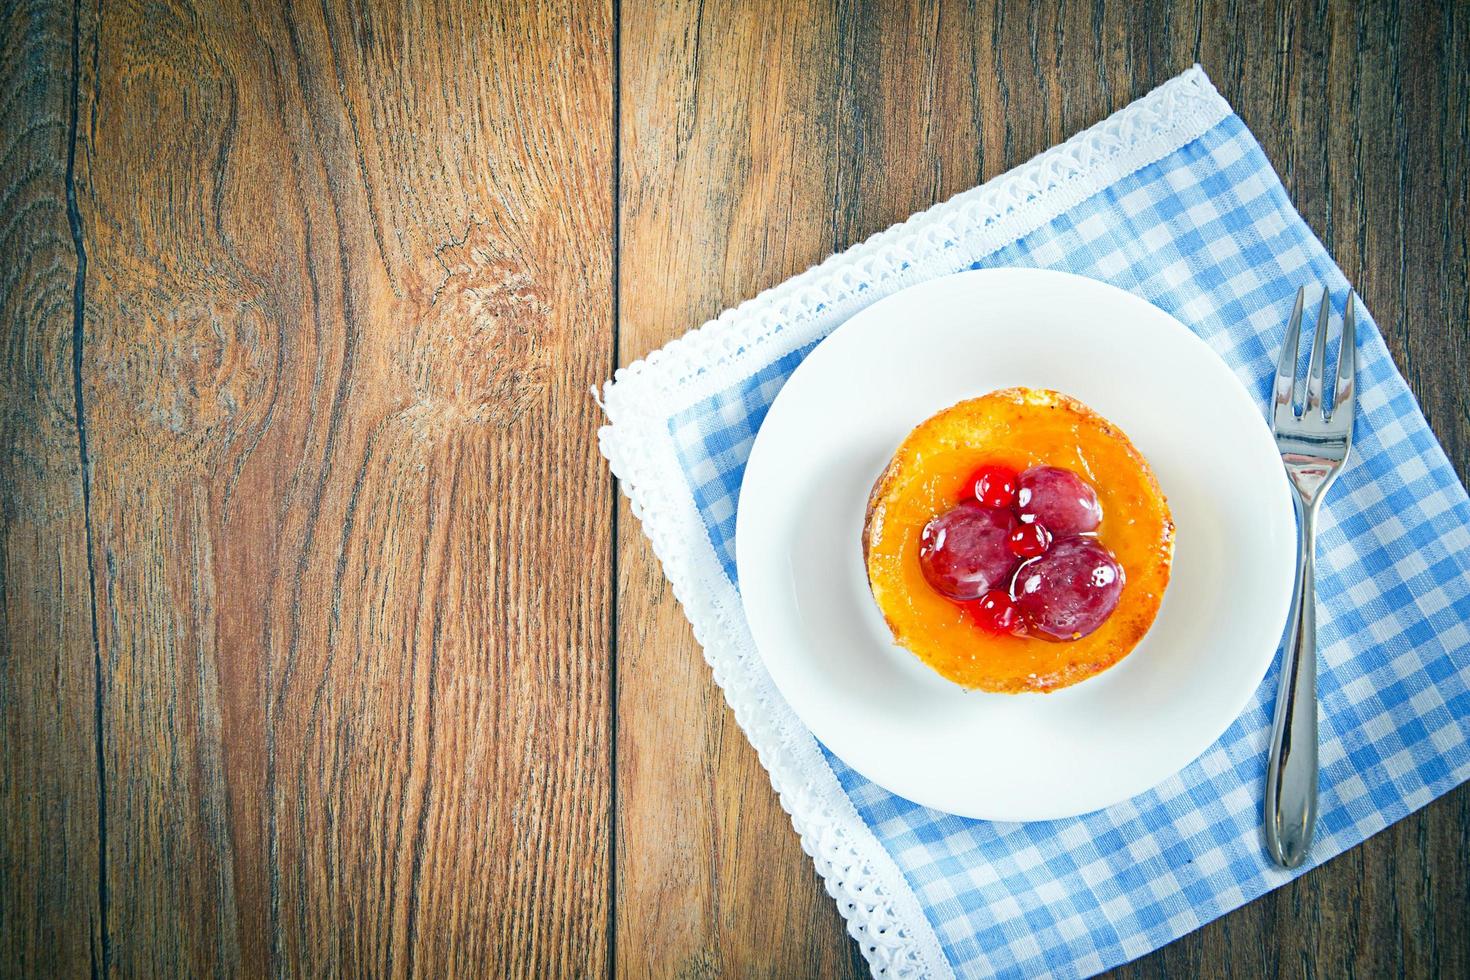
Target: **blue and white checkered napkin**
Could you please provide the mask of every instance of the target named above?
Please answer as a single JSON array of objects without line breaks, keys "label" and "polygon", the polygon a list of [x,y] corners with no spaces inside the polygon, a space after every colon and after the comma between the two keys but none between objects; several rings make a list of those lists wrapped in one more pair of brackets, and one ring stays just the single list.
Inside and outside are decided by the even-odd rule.
[{"label": "blue and white checkered napkin", "polygon": [[[1173,314],[1204,338],[1264,404],[1283,328],[1299,283],[1323,283],[1342,298],[1349,284],[1291,203],[1255,139],[1197,66],[1091,129],[1010,172],[886,231],[725,315],[624,371],[605,389],[602,445],[691,620],[711,667],[875,973],[894,976],[1087,975],[1141,955],[1289,880],[1261,850],[1261,811],[1275,672],[1224,736],[1184,771],[1148,793],[1089,816],[1045,823],[1003,824],[965,819],[917,806],[870,783],[818,745],[783,702],[763,668],[741,613],[733,557],[736,508],[745,460],[771,400],[811,347],[855,312],[905,286],[969,268],[1036,265],[1090,276],[1132,291]],[[1353,456],[1322,512],[1318,564],[1322,790],[1315,862],[1328,860],[1470,777],[1470,504],[1370,318],[1359,317],[1360,410]]]}]

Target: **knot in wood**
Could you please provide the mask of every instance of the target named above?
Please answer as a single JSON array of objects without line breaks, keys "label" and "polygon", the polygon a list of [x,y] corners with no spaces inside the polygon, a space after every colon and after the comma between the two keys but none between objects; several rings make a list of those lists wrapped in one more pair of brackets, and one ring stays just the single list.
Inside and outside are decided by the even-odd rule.
[{"label": "knot in wood", "polygon": [[473,223],[462,238],[435,251],[444,274],[424,299],[419,322],[401,359],[416,398],[413,414],[451,428],[464,424],[508,424],[530,407],[545,389],[548,365],[543,340],[550,310],[535,272],[491,237],[485,224]]}]

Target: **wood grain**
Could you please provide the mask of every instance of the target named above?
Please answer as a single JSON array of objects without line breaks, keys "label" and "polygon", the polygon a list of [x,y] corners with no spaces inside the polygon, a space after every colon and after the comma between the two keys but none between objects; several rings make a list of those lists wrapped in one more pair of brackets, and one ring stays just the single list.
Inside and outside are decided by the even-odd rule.
[{"label": "wood grain", "polygon": [[[586,975],[605,971],[608,826],[609,482],[591,447],[596,409],[586,392],[612,362],[612,18],[603,4],[520,9],[452,3],[401,11],[375,5],[194,5],[182,2],[23,9],[7,15],[7,108],[26,123],[5,166],[9,194],[35,208],[9,231],[30,261],[5,294],[7,349],[22,384],[7,390],[6,576],[4,969],[39,973],[38,949],[55,948],[59,973],[88,968],[90,930],[112,938],[93,960],[97,972],[157,976],[450,973]],[[75,309],[90,482],[99,659],[94,669],[70,353]],[[77,218],[89,265],[75,307],[61,172],[74,139]],[[80,71],[75,97],[69,85],[74,15]],[[103,727],[94,750],[93,684]],[[61,128],[74,96],[80,125]],[[106,785],[99,813],[95,759]]]},{"label": "wood grain", "polygon": [[0,389],[0,707],[0,975],[83,976],[101,960],[105,940],[99,888],[99,833],[95,651],[88,569],[88,539],[76,403],[74,299],[82,266],[73,238],[69,210],[72,87],[76,58],[72,9],[52,4],[16,4],[0,8],[0,256],[0,326],[6,382]]},{"label": "wood grain", "polygon": [[[597,414],[586,390],[609,370],[918,209],[1010,168],[1200,60],[1260,139],[1299,207],[1363,293],[1462,478],[1470,464],[1470,9],[1463,4],[1300,5],[1232,0],[1166,2],[652,3],[230,3],[13,0],[0,9],[0,324],[9,383],[0,392],[0,975],[862,975],[866,969],[720,696],[626,504],[616,504],[592,442]],[[1127,976],[1470,975],[1470,793],[1464,787],[1312,874],[1117,972]]]},{"label": "wood grain", "polygon": [[[842,139],[827,108],[841,91],[842,46],[830,16],[815,4],[625,5],[620,21],[620,355],[625,362],[678,335],[740,297],[797,272],[831,248],[834,214],[830,200]],[[827,976],[857,972],[863,965],[776,801],[754,753],[722,702],[680,610],[624,500],[618,515],[616,973],[632,976]]]},{"label": "wood grain", "polygon": [[[627,363],[711,316],[915,211],[1009,168],[1103,117],[1199,60],[1257,134],[1296,202],[1374,310],[1396,356],[1462,477],[1470,472],[1470,330],[1467,326],[1467,84],[1470,20],[1464,5],[1299,5],[1229,3],[1067,3],[949,3],[726,6],[667,3],[623,11],[621,36],[620,359]],[[619,512],[617,964],[631,975],[731,973],[862,975],[861,961],[839,956],[843,925],[795,853],[774,795],[762,794],[759,764],[742,740],[626,507]],[[1462,925],[1470,894],[1464,845],[1470,836],[1470,791],[1462,788],[1324,868],[1117,972],[1128,976],[1463,975],[1470,971]]]}]

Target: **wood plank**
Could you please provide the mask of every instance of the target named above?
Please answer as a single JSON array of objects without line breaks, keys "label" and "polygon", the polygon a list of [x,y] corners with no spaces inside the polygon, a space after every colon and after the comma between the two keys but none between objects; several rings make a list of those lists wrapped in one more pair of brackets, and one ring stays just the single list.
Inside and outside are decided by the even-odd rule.
[{"label": "wood plank", "polygon": [[73,140],[74,22],[70,4],[7,4],[0,13],[0,255],[6,256],[0,282],[0,327],[6,383],[0,387],[0,703],[0,973],[19,976],[80,976],[101,960],[104,940],[98,866],[98,775],[94,712],[97,674],[88,576],[87,539],[73,366],[74,294],[80,265],[68,215],[69,153]]},{"label": "wood plank", "polygon": [[[627,363],[715,314],[920,208],[1012,167],[1200,61],[1260,138],[1297,204],[1377,313],[1393,350],[1462,476],[1470,471],[1464,367],[1467,360],[1467,181],[1467,18],[1465,8],[1156,2],[1108,6],[1069,0],[1061,4],[935,3],[850,7],[659,4],[623,12],[620,360]],[[862,974],[862,961],[841,955],[842,927],[796,844],[755,760],[718,693],[626,505],[619,510],[617,960],[629,974],[740,972]],[[1117,972],[1121,975],[1253,975],[1322,962],[1325,972],[1463,973],[1469,946],[1452,924],[1470,902],[1462,844],[1470,824],[1470,793],[1463,788],[1321,870]]]},{"label": "wood plank", "polygon": [[585,393],[611,362],[612,21],[606,5],[577,3],[534,9],[452,2],[403,11],[377,5],[204,5],[106,3],[82,44],[94,60],[83,85],[79,200],[88,249],[84,367],[104,679],[107,858],[114,971],[147,975],[314,973],[584,975],[605,970],[607,924],[609,484],[592,447],[596,408]]},{"label": "wood plank", "polygon": [[[808,3],[756,5],[717,3],[626,5],[621,10],[620,71],[621,143],[619,357],[624,363],[673,338],[736,300],[795,273],[831,250],[835,214],[831,198],[844,145],[834,113],[847,46],[833,12]],[[618,511],[616,974],[632,976],[850,976],[862,962],[769,788],[768,779],[713,683],[688,627],[625,501]]]}]

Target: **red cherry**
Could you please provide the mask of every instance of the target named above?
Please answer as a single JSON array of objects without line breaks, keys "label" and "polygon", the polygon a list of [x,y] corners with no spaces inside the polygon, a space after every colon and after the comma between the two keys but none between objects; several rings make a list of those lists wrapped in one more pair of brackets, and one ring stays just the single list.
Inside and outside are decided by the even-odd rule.
[{"label": "red cherry", "polygon": [[970,604],[970,608],[978,625],[988,632],[999,634],[1015,632],[1022,623],[1021,613],[1016,603],[1007,592],[997,589],[992,589]]},{"label": "red cherry", "polygon": [[1015,504],[1018,484],[1018,475],[1014,469],[1001,465],[987,465],[979,468],[971,477],[974,499],[987,508],[998,509],[1010,508]]},{"label": "red cherry", "polygon": [[1008,536],[1008,545],[1011,553],[1021,558],[1032,558],[1044,554],[1051,545],[1052,535],[1042,524],[1021,524]]}]

